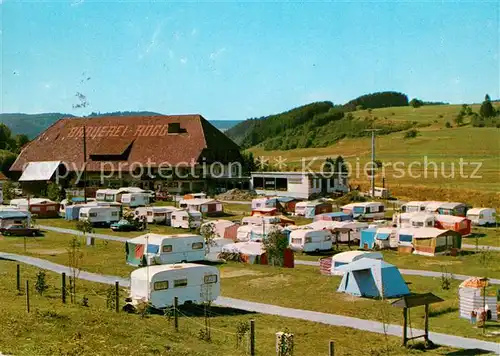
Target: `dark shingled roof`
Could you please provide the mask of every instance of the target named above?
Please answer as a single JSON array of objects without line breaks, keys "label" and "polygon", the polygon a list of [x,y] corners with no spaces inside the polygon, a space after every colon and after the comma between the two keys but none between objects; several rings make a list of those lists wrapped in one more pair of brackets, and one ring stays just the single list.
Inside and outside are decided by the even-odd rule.
[{"label": "dark shingled roof", "polygon": [[89,118],[66,118],[58,121],[25,146],[10,170],[16,172],[21,172],[25,163],[41,161],[61,161],[66,163],[70,170],[78,169],[83,166],[83,126],[86,126],[88,171],[100,171],[103,163],[108,167],[121,165],[121,169],[127,169],[132,162],[148,164],[153,167],[167,163],[171,165],[182,164],[190,165],[194,162],[202,163],[204,161],[208,163],[213,160],[225,163],[242,160],[237,145],[200,115],[176,115],[174,116],[120,116]]}]

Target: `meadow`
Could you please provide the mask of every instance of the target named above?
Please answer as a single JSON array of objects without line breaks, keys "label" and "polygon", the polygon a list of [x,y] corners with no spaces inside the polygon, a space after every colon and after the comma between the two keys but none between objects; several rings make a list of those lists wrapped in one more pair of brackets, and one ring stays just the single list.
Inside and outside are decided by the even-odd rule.
[{"label": "meadow", "polygon": [[[500,128],[472,127],[468,125],[458,127],[452,121],[460,109],[460,105],[444,105],[442,106],[424,106],[416,109],[409,107],[374,109],[370,112],[366,111],[353,112],[354,117],[371,117],[380,120],[409,120],[430,126],[418,128],[418,135],[414,138],[405,138],[404,131],[376,137],[376,159],[381,161],[385,168],[379,170],[376,180],[378,186],[382,186],[382,176],[385,176],[385,185],[400,199],[414,199],[466,201],[476,206],[492,206],[499,207],[500,195]],[[367,190],[369,181],[364,166],[371,158],[371,138],[345,139],[329,147],[296,149],[284,151],[267,151],[257,146],[248,150],[258,157],[274,158],[279,156],[286,160],[284,170],[301,170],[304,166],[319,170],[326,157],[343,156],[352,168],[350,180],[352,186],[360,185]],[[450,128],[445,127],[445,122],[449,122],[454,126]],[[477,106],[472,105],[473,110],[477,112]],[[460,163],[463,159],[461,172]]]},{"label": "meadow", "polygon": [[[243,324],[247,325],[251,319],[255,320],[257,355],[272,355],[275,351],[275,332],[288,330],[294,334],[296,355],[327,355],[329,340],[335,341],[335,355],[382,355],[388,353],[395,356],[410,355],[422,355],[423,351],[402,349],[399,338],[360,331],[354,329],[331,326],[294,319],[250,313],[239,310],[212,306],[210,310],[211,341],[201,340],[199,336],[204,327],[205,319],[201,310],[180,308],[179,332],[175,331],[172,319],[160,314],[153,314],[142,317],[136,314],[118,313],[106,307],[107,286],[85,281],[78,281],[76,304],[61,302],[60,276],[50,272],[46,272],[46,282],[49,288],[41,297],[33,289],[38,269],[21,264],[21,280],[30,282],[30,313],[26,312],[24,283],[20,293],[15,289],[16,263],[0,260],[0,301],[4,306],[7,301],[10,307],[2,310],[2,327],[0,331],[0,352],[17,356],[126,355],[227,356],[248,355],[248,331],[237,346],[237,327]],[[459,350],[446,347],[439,347],[424,353],[431,356],[446,355]],[[88,306],[80,305],[84,296],[88,299]],[[126,291],[122,289],[120,303],[126,295]]]}]

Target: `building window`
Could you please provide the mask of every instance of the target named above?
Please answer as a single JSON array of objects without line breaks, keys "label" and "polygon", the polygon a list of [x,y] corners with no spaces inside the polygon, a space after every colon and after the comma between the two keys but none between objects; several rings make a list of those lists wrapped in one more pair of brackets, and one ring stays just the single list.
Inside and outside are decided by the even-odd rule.
[{"label": "building window", "polygon": [[162,246],[162,252],[168,253],[173,251],[172,245],[166,245]]},{"label": "building window", "polygon": [[204,276],[204,283],[206,284],[210,284],[217,283],[218,279],[218,276],[214,274],[215,275],[208,275]]},{"label": "building window", "polygon": [[264,184],[265,188],[263,189],[270,190],[275,190],[276,188],[276,182],[275,178],[264,178]]},{"label": "building window", "polygon": [[156,281],[158,282],[154,282],[154,289],[155,291],[164,290],[168,289],[169,285],[168,281]]},{"label": "building window", "polygon": [[261,177],[254,177],[253,180],[253,185],[254,189],[263,189],[264,187],[264,179]]},{"label": "building window", "polygon": [[285,191],[287,191],[288,187],[288,182],[287,178],[276,178],[276,190]]},{"label": "building window", "polygon": [[174,280],[174,288],[182,287],[186,287],[188,284],[188,280],[186,279],[180,279],[178,280]]},{"label": "building window", "polygon": [[192,244],[192,249],[194,250],[203,249],[203,242],[196,242]]}]

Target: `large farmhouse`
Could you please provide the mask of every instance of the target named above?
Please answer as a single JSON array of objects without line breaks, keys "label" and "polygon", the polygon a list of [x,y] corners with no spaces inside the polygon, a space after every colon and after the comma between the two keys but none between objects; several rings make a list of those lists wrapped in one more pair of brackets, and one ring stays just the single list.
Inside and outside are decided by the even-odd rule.
[{"label": "large farmhouse", "polygon": [[79,174],[83,177],[83,167],[86,159],[87,182],[89,186],[116,185],[121,186],[131,180],[140,181],[144,188],[165,188],[172,192],[196,191],[206,189],[207,181],[223,182],[237,182],[240,174],[241,158],[239,147],[231,140],[200,115],[178,115],[174,116],[116,116],[92,118],[67,118],[59,120],[26,146],[10,169],[22,182],[47,181],[57,176],[75,181]]}]

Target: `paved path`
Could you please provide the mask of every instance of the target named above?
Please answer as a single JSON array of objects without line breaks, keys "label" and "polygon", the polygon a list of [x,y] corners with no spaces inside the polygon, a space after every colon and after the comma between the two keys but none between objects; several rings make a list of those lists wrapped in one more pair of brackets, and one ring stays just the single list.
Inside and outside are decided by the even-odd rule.
[{"label": "paved path", "polygon": [[[478,248],[481,249],[488,249],[494,251],[500,251],[500,247],[484,245],[478,245]],[[467,244],[462,244],[462,248],[467,249],[471,249],[475,250],[476,248],[476,246],[475,245]]]},{"label": "paved path", "polygon": [[[411,275],[427,277],[436,277],[440,278],[443,274],[441,272],[422,270],[403,269],[399,269],[400,273],[406,275]],[[295,260],[295,264],[301,265],[314,266],[319,266],[321,264],[317,261]],[[458,274],[448,273],[448,275],[454,279],[459,280],[465,280],[474,276],[470,276]],[[500,279],[495,279],[493,278],[489,280],[491,284],[500,285]]]},{"label": "paved path", "polygon": [[[72,229],[62,228],[44,225],[38,225],[38,226],[41,230],[45,230],[62,233],[66,234],[70,234],[74,235],[83,236],[83,233],[80,231]],[[93,237],[99,239],[101,239],[122,242],[127,242],[130,238],[119,237],[105,234],[99,234],[93,233],[91,234],[87,233],[86,236]]]},{"label": "paved path", "polygon": [[[385,326],[380,322],[344,316],[304,310],[289,308],[225,297],[220,296],[215,300],[216,305],[265,314],[299,319],[336,326],[342,326],[381,334],[385,333],[395,336],[402,336],[402,326],[389,324]],[[430,332],[430,337],[432,341],[438,344],[463,349],[479,349],[493,352],[500,353],[500,343],[491,342],[438,333]],[[58,273],[69,272],[68,267],[37,258],[14,254],[0,252],[0,259],[4,259],[17,261],[32,265]],[[129,287],[129,281],[120,277],[110,276],[106,276],[88,272],[80,271],[79,278],[95,282],[107,284],[114,284],[117,280],[122,286]],[[412,329],[412,335],[418,335],[423,334],[423,330],[416,329]]]},{"label": "paved path", "polygon": [[[69,267],[51,262],[46,260],[33,257],[15,254],[10,253],[0,252],[0,259],[15,261],[21,262],[27,264],[40,268],[52,271],[60,274],[65,273],[69,276],[71,275]],[[117,280],[120,284],[120,286],[127,287],[131,286],[129,281],[130,280],[115,276],[103,275],[82,271],[80,271],[78,278],[94,282],[106,284],[110,284],[114,285]]]},{"label": "paved path", "polygon": [[[413,275],[427,277],[436,277],[440,278],[442,276],[441,272],[421,270],[399,269],[402,274],[409,275]],[[71,229],[62,228],[43,225],[39,225],[39,229],[46,230],[62,233],[82,236],[83,234],[79,231]],[[121,242],[125,242],[129,240],[128,238],[114,236],[103,234],[87,234],[87,236],[95,237],[95,238],[108,240]],[[295,263],[299,265],[319,266],[319,261],[314,261],[296,260]],[[471,276],[456,274],[449,274],[453,279],[460,280],[465,280],[473,276]],[[217,248],[213,248],[209,259],[213,260],[217,260],[216,255],[218,251]],[[492,278],[494,279],[490,279],[490,283],[493,284],[500,285],[500,279],[496,279]],[[474,248],[476,247],[472,245],[465,245],[467,246],[471,246]],[[494,246],[490,248],[496,249]]]}]

